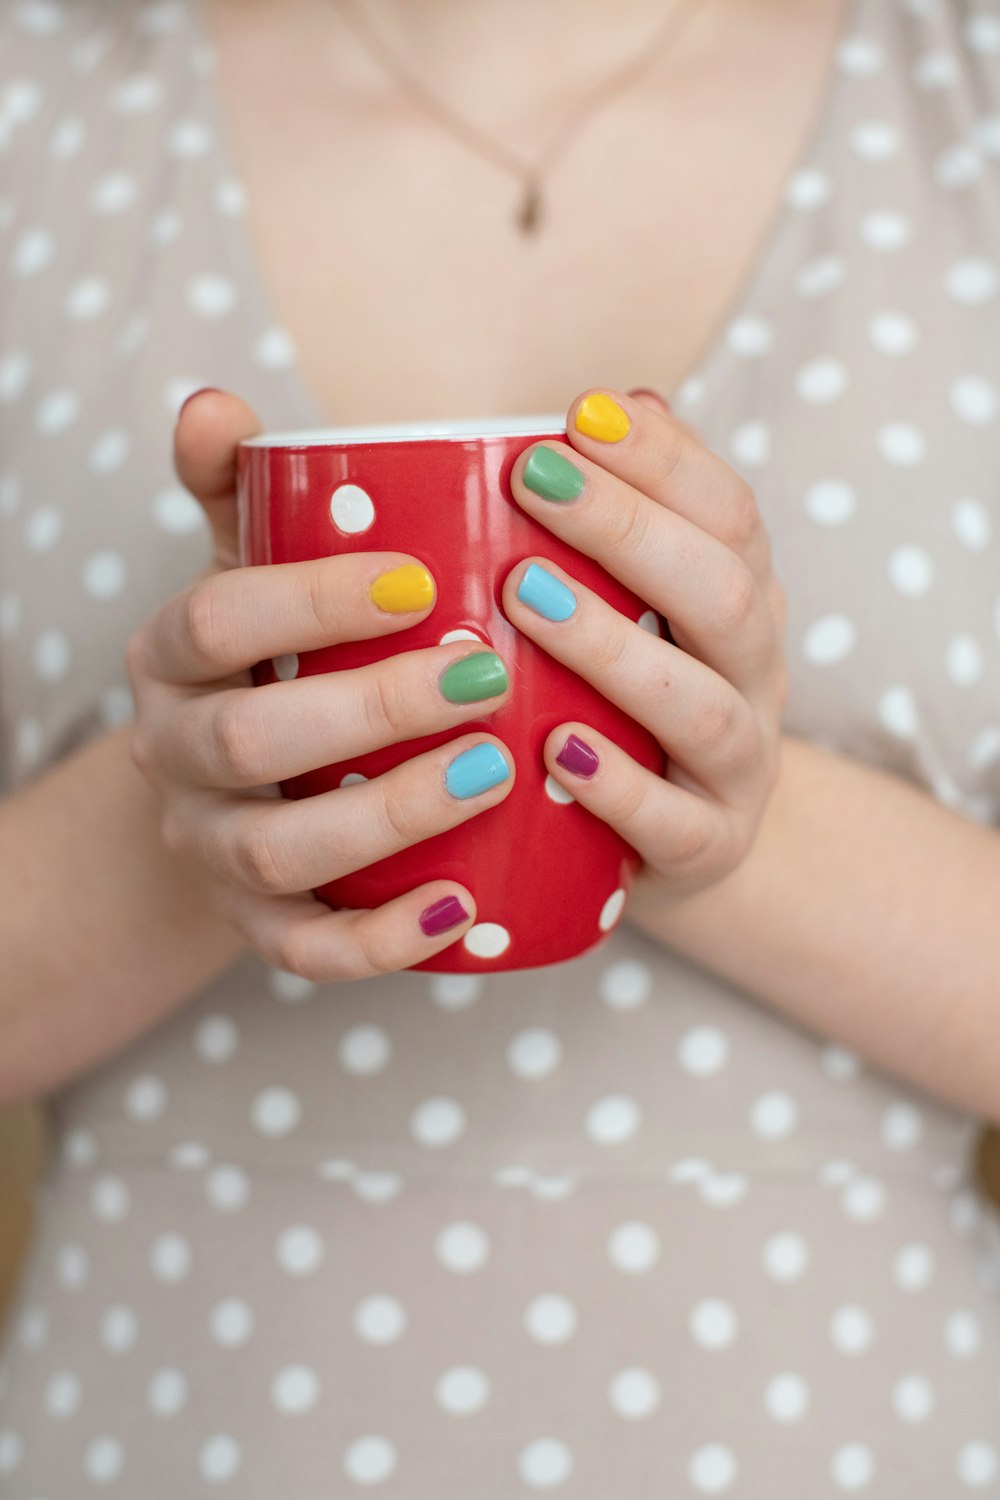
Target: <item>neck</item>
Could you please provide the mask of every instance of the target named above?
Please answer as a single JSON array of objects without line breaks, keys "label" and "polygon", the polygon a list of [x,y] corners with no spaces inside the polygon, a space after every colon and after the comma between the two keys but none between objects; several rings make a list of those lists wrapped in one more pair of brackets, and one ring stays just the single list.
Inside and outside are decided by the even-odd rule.
[{"label": "neck", "polygon": [[[605,0],[339,0],[340,8],[358,19],[382,41],[393,58],[417,76],[427,90],[486,130],[497,127],[518,144],[536,143],[590,92],[638,56],[674,17],[685,38],[693,28],[690,13],[709,9],[709,0],[617,0],[613,12]],[[668,38],[662,51],[674,52],[674,43]],[[661,52],[658,48],[650,62],[650,72]]]}]

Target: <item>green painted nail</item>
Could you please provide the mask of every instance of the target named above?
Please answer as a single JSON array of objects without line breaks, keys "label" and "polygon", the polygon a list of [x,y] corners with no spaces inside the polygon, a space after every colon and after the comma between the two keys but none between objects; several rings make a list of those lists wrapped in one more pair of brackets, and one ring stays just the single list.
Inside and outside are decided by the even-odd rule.
[{"label": "green painted nail", "polygon": [[584,487],[585,480],[582,472],[553,449],[545,446],[539,446],[532,451],[523,471],[523,481],[527,487],[547,500],[562,501],[578,498]]},{"label": "green painted nail", "polygon": [[456,660],[446,669],[440,680],[440,688],[443,695],[448,701],[455,703],[475,702],[502,694],[508,688],[508,675],[502,659],[492,651],[472,652]]}]

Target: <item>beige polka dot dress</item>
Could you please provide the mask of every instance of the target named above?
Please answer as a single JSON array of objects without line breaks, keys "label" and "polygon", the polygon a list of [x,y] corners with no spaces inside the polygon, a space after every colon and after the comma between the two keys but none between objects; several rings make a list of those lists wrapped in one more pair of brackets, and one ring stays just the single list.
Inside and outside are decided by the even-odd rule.
[{"label": "beige polka dot dress", "polygon": [[[405,1500],[507,1500],[549,1491],[578,1500],[815,1500],[856,1493],[897,1500],[1000,1496],[1000,1233],[969,1172],[977,1125],[621,925],[583,959],[550,969],[315,985],[249,956],[146,1036],[51,1099],[56,1149],[39,1191],[37,1237],[0,1350],[0,1492],[5,1500],[183,1500],[226,1492],[246,1500],[338,1500],[372,1491]],[[1000,5],[972,0],[854,0],[820,112],[762,256],[703,365],[674,394],[679,408],[754,485],[789,595],[790,732],[891,770],[968,817],[1000,828]],[[202,383],[240,390],[273,429],[323,424],[248,248],[242,189],[221,135],[211,51],[189,2],[5,0],[0,9],[0,687],[5,785],[12,789],[130,712],[121,653],[129,632],[206,561],[206,530],[170,467],[170,433],[180,400]]]}]

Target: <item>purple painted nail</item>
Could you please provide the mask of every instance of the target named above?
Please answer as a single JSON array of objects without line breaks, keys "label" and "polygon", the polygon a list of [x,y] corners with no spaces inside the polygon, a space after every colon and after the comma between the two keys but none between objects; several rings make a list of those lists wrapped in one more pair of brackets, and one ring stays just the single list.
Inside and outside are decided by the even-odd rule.
[{"label": "purple painted nail", "polygon": [[575,775],[588,779],[594,775],[599,765],[599,757],[587,744],[574,734],[571,733],[556,759],[557,764]]},{"label": "purple painted nail", "polygon": [[424,909],[420,914],[419,923],[422,930],[427,936],[436,936],[465,921],[469,915],[457,897],[449,895]]}]

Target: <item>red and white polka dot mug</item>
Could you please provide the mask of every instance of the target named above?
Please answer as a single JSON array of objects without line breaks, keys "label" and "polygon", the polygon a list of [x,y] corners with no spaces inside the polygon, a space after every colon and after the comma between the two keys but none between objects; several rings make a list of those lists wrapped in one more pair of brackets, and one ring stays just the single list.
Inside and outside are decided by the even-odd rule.
[{"label": "red and white polka dot mug", "polygon": [[568,446],[563,415],[530,416],[264,434],[243,441],[237,454],[242,564],[284,563],[347,551],[408,551],[430,569],[437,586],[437,605],[423,621],[393,636],[335,645],[255,667],[255,682],[362,666],[396,653],[463,637],[492,647],[505,661],[513,689],[507,703],[481,720],[322,767],[281,784],[285,795],[296,798],[333,790],[346,778],[373,777],[452,738],[479,729],[495,734],[513,753],[517,777],[507,799],[459,826],[318,888],[314,894],[334,908],[374,908],[433,878],[456,879],[473,891],[478,919],[462,938],[413,968],[442,973],[521,969],[566,961],[601,943],[621,915],[639,856],[624,839],[574,801],[545,771],[540,748],[551,730],[568,719],[594,726],[648,768],[663,772],[664,754],[652,734],[510,625],[500,605],[502,584],[513,564],[528,555],[549,557],[623,613],[658,631],[661,622],[645,603],[591,559],[568,546],[525,514],[510,496],[509,475],[518,454],[540,438]]}]

